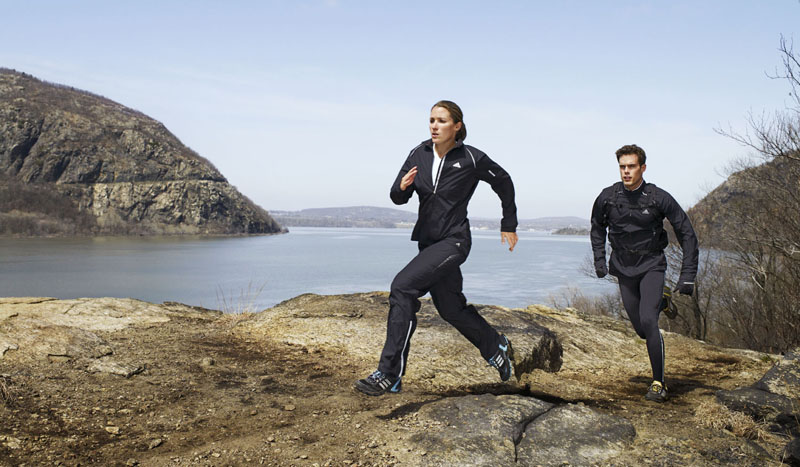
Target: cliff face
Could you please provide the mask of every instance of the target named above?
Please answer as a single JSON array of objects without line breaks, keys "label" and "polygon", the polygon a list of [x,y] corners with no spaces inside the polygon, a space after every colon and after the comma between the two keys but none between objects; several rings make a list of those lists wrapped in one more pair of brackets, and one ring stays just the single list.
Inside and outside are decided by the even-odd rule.
[{"label": "cliff face", "polygon": [[[1,233],[13,233],[8,226],[24,217],[38,217],[41,222],[53,221],[53,209],[32,201],[30,192],[49,193],[91,219],[70,224],[69,219],[60,219],[57,223],[64,224],[61,233],[135,233],[139,234],[188,233],[226,234],[279,232],[281,228],[267,213],[233,188],[215,167],[183,144],[160,123],[140,113],[109,100],[89,93],[40,81],[30,76],[7,70],[0,71],[0,184],[7,186],[16,184],[19,189],[8,190],[0,208],[6,228]],[[9,198],[10,193],[16,193],[16,201]]]}]

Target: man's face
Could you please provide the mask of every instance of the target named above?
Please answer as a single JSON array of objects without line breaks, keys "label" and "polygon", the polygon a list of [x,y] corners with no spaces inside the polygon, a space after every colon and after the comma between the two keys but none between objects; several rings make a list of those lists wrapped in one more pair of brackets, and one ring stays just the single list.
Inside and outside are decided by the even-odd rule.
[{"label": "man's face", "polygon": [[634,154],[627,154],[621,156],[619,159],[619,167],[621,178],[626,188],[630,190],[636,189],[640,184],[644,173],[646,169],[646,164],[640,165],[638,160],[638,156]]}]

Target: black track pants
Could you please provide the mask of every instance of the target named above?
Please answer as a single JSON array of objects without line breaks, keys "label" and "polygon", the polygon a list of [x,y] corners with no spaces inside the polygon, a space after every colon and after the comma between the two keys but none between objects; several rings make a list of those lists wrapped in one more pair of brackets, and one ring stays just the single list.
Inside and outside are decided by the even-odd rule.
[{"label": "black track pants", "polygon": [[665,355],[663,339],[658,326],[659,315],[660,311],[659,306],[662,296],[665,275],[664,271],[649,271],[641,276],[631,278],[620,275],[618,279],[623,304],[636,332],[641,338],[646,339],[646,344],[651,364],[654,380],[664,383],[664,361]]},{"label": "black track pants", "polygon": [[416,315],[420,307],[419,297],[430,291],[434,303],[441,317],[452,325],[474,345],[480,350],[482,356],[487,360],[493,356],[500,342],[499,334],[481,317],[473,306],[467,306],[466,299],[462,292],[463,278],[459,267],[466,259],[470,246],[451,239],[446,239],[421,249],[418,255],[402,270],[396,276],[391,285],[389,310],[386,341],[379,361],[378,370],[392,377],[401,376],[405,373],[411,338],[416,327],[417,320]]}]

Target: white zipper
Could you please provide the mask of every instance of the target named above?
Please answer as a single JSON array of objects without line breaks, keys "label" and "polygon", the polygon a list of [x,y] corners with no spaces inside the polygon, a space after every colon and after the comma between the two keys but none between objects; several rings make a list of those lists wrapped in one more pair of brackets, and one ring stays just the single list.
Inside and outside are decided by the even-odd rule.
[{"label": "white zipper", "polygon": [[438,185],[443,169],[443,165],[446,158],[446,153],[440,160],[440,162],[434,186],[433,194],[436,194],[436,192]]}]

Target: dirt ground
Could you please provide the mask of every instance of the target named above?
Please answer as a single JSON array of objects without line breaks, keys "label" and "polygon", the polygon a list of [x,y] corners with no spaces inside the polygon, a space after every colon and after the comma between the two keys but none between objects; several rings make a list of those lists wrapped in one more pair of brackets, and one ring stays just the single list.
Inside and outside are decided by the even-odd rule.
[{"label": "dirt ground", "polygon": [[[311,352],[301,347],[237,338],[230,329],[241,316],[226,315],[215,321],[180,318],[146,328],[138,327],[98,334],[113,347],[118,361],[144,367],[142,372],[130,377],[86,372],[86,362],[57,360],[17,366],[0,359],[0,375],[11,397],[0,405],[0,465],[235,465],[360,466],[397,464],[397,457],[374,433],[412,429],[415,411],[428,401],[469,393],[516,393],[533,395],[552,402],[581,402],[598,410],[622,416],[634,422],[638,438],[615,465],[765,465],[764,454],[775,460],[786,439],[751,441],[722,430],[701,427],[695,420],[694,411],[701,402],[711,400],[716,389],[729,389],[752,383],[752,375],[764,373],[772,363],[730,355],[713,349],[690,355],[670,355],[672,401],[662,405],[646,402],[642,397],[648,381],[644,376],[563,372],[537,375],[530,387],[511,384],[470,385],[443,393],[432,393],[406,386],[402,394],[375,398],[356,393],[351,386],[356,378],[365,376],[340,356]],[[595,387],[596,391],[575,393],[575,385]]]}]

